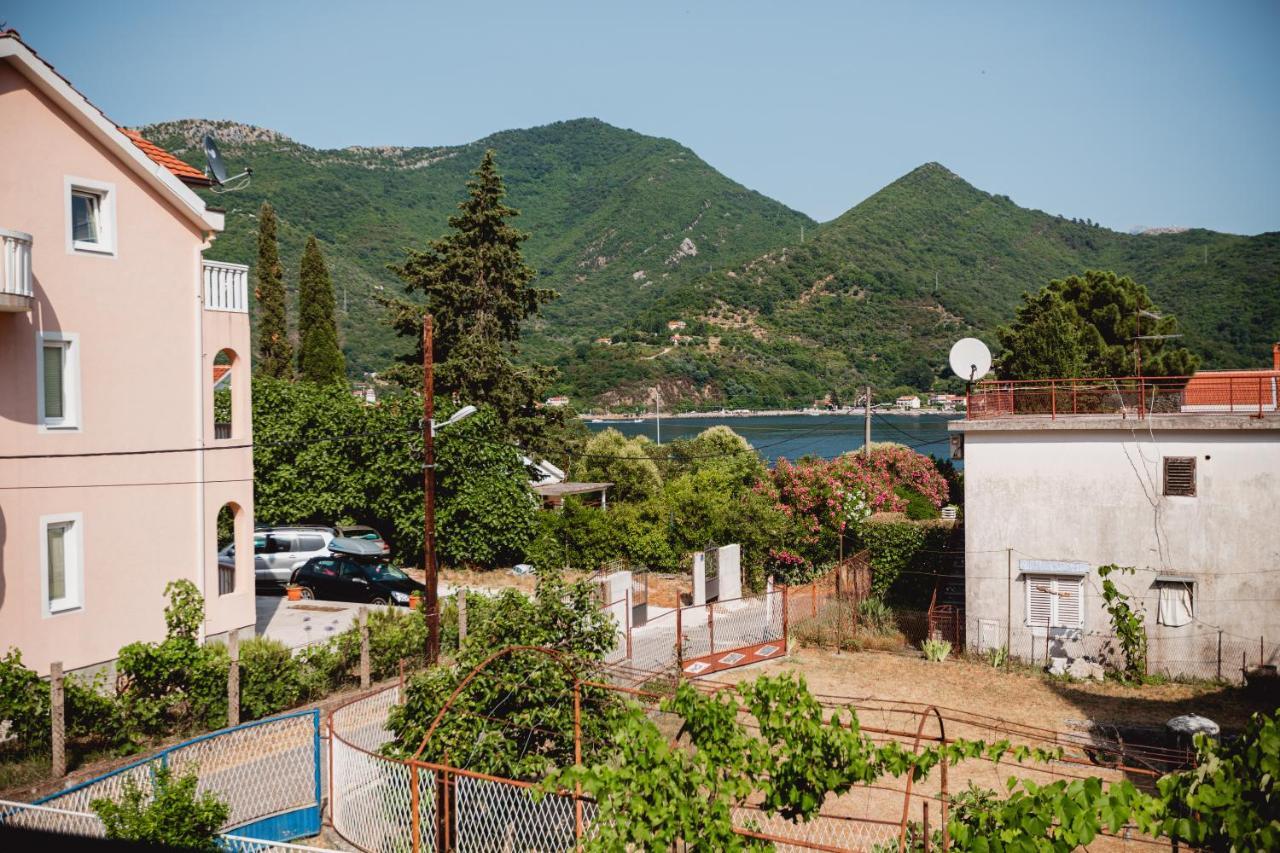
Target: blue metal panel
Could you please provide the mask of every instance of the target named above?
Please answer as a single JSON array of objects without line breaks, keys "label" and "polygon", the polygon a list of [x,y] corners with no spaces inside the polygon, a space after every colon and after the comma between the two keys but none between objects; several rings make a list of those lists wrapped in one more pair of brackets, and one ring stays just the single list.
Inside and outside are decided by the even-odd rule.
[{"label": "blue metal panel", "polygon": [[269,841],[286,841],[319,835],[321,827],[321,818],[319,805],[314,805],[276,815],[227,830],[225,834]]}]

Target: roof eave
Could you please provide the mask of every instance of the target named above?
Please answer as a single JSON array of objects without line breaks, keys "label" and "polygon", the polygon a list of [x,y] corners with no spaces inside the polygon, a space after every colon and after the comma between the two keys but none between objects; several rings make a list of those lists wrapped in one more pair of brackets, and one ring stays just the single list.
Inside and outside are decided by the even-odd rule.
[{"label": "roof eave", "polygon": [[174,208],[185,218],[202,230],[220,232],[225,227],[225,215],[207,209],[203,200],[166,168],[153,161],[82,95],[19,39],[11,37],[0,39],[0,59],[7,59],[44,95],[65,106],[67,113],[99,143],[114,150],[121,160],[147,184],[172,199]]}]

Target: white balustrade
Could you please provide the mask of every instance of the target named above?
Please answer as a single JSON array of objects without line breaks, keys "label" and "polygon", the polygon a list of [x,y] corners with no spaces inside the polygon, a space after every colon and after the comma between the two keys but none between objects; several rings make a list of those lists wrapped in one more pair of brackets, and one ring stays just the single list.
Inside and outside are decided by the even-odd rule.
[{"label": "white balustrade", "polygon": [[247,281],[248,267],[244,265],[204,260],[203,265],[205,300],[204,305],[206,310],[248,313],[248,286]]},{"label": "white balustrade", "polygon": [[32,235],[23,232],[0,228],[0,311],[28,311],[34,296],[32,276],[31,254],[33,242]]}]

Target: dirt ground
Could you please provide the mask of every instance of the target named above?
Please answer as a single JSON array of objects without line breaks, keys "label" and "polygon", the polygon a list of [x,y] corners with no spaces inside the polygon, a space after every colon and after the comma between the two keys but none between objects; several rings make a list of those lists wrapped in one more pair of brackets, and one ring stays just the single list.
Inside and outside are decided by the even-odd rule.
[{"label": "dirt ground", "polygon": [[1000,718],[1027,725],[1063,731],[1077,730],[1082,721],[1162,726],[1167,720],[1180,714],[1197,713],[1216,721],[1226,729],[1240,728],[1254,710],[1269,710],[1237,688],[1218,685],[1162,684],[1128,687],[1112,682],[1100,683],[1058,680],[1036,672],[998,670],[983,662],[956,658],[936,664],[914,655],[872,651],[836,653],[824,650],[798,649],[787,659],[718,674],[720,680],[738,680],[766,673],[800,672],[814,693],[858,699],[916,702]]}]

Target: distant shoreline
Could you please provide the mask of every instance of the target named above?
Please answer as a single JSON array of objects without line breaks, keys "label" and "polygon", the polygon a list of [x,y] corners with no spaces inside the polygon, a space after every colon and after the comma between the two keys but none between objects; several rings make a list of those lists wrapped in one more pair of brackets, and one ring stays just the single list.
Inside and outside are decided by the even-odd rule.
[{"label": "distant shoreline", "polygon": [[[864,408],[859,407],[833,410],[807,409],[731,410],[720,410],[663,414],[662,418],[672,420],[706,418],[728,419],[741,418],[794,416],[865,416]],[[591,422],[628,422],[657,420],[654,413],[636,414],[605,414],[583,413],[578,415],[579,419]],[[928,415],[945,415],[962,416],[963,412],[929,408],[912,409],[878,408],[873,407],[873,414],[917,417]]]}]

